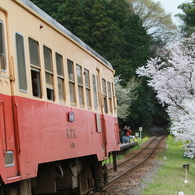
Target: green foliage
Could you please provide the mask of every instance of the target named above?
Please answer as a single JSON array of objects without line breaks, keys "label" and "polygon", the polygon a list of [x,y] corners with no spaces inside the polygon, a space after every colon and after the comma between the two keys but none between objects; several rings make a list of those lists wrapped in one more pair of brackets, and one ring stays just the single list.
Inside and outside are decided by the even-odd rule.
[{"label": "green foliage", "polygon": [[[125,121],[119,119],[119,123],[122,127],[126,124],[130,124],[133,128],[134,132],[136,129],[137,131],[140,126],[144,127],[144,132],[145,134],[146,132],[145,131],[149,131],[150,128],[154,126],[157,127],[161,127],[166,128],[168,123],[168,117],[166,112],[164,108],[159,104],[154,92],[153,91],[147,84],[147,79],[143,77],[140,81],[141,81],[141,85],[138,86],[137,91],[138,98],[135,100],[129,109],[129,113],[130,113]],[[153,132],[148,132],[151,133]]]},{"label": "green foliage", "polygon": [[104,48],[103,46],[106,41],[107,37],[107,32],[110,25],[111,25],[110,20],[107,16],[105,11],[105,7],[103,5],[103,1],[101,0],[87,0],[83,1],[83,9],[85,16],[86,20],[90,27],[90,33],[86,40],[83,40],[99,53],[104,56],[103,54],[104,52]]},{"label": "green foliage", "polygon": [[79,38],[83,40],[87,39],[88,36],[89,38],[89,26],[87,21],[86,21],[84,13],[82,8],[82,4],[80,0],[66,0],[66,2],[62,4],[59,8],[57,16],[57,18],[59,22],[60,23],[68,29],[74,34],[78,36]]},{"label": "green foliage", "polygon": [[166,14],[165,10],[161,4],[160,1],[146,0],[126,0],[131,3],[134,11],[140,17],[143,22],[144,27],[147,29],[148,34],[152,37],[156,39],[160,39],[164,42],[166,43],[171,41],[176,36],[174,36],[177,32],[177,28],[175,24],[173,22],[171,17],[171,13]]},{"label": "green foliage", "polygon": [[191,2],[187,2],[180,5],[177,7],[180,9],[185,13],[183,14],[177,14],[178,17],[182,20],[183,20],[184,24],[181,29],[182,29],[182,34],[183,32],[184,36],[188,36],[192,34],[195,30],[195,0]]},{"label": "green foliage", "polygon": [[66,0],[48,0],[50,1],[46,0],[31,0],[31,1],[43,10],[52,17],[57,20],[58,19],[57,14],[59,9],[63,4]]},{"label": "green foliage", "polygon": [[117,98],[117,113],[119,118],[125,121],[128,115],[130,114],[129,109],[134,102],[137,98],[137,89],[140,84],[140,82],[134,77],[131,78],[128,82],[126,87],[123,87],[120,85],[121,79],[120,80],[118,75],[116,78],[115,76],[115,88],[116,96],[121,98]]}]

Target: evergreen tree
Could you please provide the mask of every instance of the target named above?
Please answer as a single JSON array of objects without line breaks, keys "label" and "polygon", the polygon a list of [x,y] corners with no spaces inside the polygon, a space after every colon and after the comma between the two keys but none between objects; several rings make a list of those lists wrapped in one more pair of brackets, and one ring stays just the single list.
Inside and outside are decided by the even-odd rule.
[{"label": "evergreen tree", "polygon": [[122,30],[124,39],[125,39],[125,44],[123,50],[122,57],[126,59],[130,59],[131,64],[126,68],[129,69],[130,69],[128,77],[130,78],[131,77],[135,75],[135,69],[141,65],[147,64],[146,63],[149,58],[150,53],[149,50],[149,38],[147,34],[139,17],[140,16],[134,15],[136,14],[132,14],[130,15],[129,16],[126,25]]},{"label": "evergreen tree", "polygon": [[111,0],[109,4],[108,10],[107,12],[109,17],[112,18],[112,19],[115,23],[116,24],[118,25],[120,29],[123,29],[126,25],[129,18],[129,15],[131,15],[130,6],[125,0]]},{"label": "evergreen tree", "polygon": [[184,24],[181,29],[183,34],[185,35],[183,36],[188,36],[194,32],[195,30],[195,0],[191,2],[192,3],[188,2],[184,3],[178,6],[179,10],[180,9],[185,13],[183,14],[177,14],[178,17],[182,20],[183,20]]},{"label": "evergreen tree", "polygon": [[81,1],[79,0],[66,0],[66,2],[62,4],[59,8],[57,17],[59,22],[60,23],[81,39],[85,41],[88,38],[89,34],[89,27],[88,23],[85,19],[82,7]]},{"label": "evergreen tree", "polygon": [[58,10],[63,4],[63,2],[64,4],[66,0],[41,0],[42,1],[38,0],[31,0],[31,1],[43,10],[49,15],[55,19],[58,20],[57,16],[58,12]]},{"label": "evergreen tree", "polygon": [[[121,75],[121,79],[123,80],[123,84],[125,85],[131,77],[135,76],[135,71],[137,67],[146,63],[147,59],[149,59],[149,38],[144,27],[143,26],[142,22],[139,17],[133,13],[131,13],[131,9],[130,4],[127,4],[125,0],[111,0],[110,4],[107,11],[108,16],[112,19],[115,27],[119,29],[115,37],[112,36],[114,43],[117,43],[115,47],[114,47],[117,52],[115,57],[108,58],[112,63],[116,71],[116,75]],[[109,41],[108,45],[111,42]]]},{"label": "evergreen tree", "polygon": [[105,13],[105,8],[102,4],[106,2],[102,0],[84,0],[83,3],[83,9],[85,17],[86,20],[90,27],[90,33],[87,39],[86,38],[86,43],[87,43],[94,49],[99,53],[104,56],[104,50],[103,46],[106,41],[107,44],[108,31],[110,24],[110,20],[107,16],[106,11]]}]

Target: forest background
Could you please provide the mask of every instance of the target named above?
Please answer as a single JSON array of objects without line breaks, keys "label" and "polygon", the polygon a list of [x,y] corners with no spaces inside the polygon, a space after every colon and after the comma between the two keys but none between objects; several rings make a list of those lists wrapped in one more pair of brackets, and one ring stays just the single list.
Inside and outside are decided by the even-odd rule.
[{"label": "forest background", "polygon": [[[48,0],[30,0],[43,10],[87,44],[109,61],[113,66],[116,72],[116,92],[118,92],[118,103],[119,107],[118,114],[120,126],[130,125],[134,132],[140,127],[148,131],[145,133],[151,133],[155,130],[160,129],[166,129],[169,122],[168,116],[165,110],[166,106],[162,107],[157,100],[156,95],[152,88],[148,86],[146,77],[138,78],[136,71],[137,68],[147,64],[147,62],[151,57],[154,58],[161,54],[164,46],[171,43],[174,39],[178,38],[179,30],[173,23],[171,19],[171,14],[167,14],[159,2],[154,2],[151,0]],[[186,10],[189,10],[189,6],[187,9],[181,5],[180,8],[184,11],[184,15],[180,14],[179,17],[185,22],[181,29],[184,36],[187,29],[186,24],[187,17]],[[194,5],[193,3],[188,5]]]}]

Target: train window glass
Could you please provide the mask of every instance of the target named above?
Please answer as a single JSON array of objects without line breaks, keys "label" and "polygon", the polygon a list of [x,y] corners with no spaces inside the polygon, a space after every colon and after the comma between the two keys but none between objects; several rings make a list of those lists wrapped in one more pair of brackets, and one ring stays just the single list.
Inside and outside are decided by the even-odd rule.
[{"label": "train window glass", "polygon": [[111,114],[112,112],[112,101],[111,90],[111,86],[110,82],[107,82],[108,96],[109,106]]},{"label": "train window glass", "polygon": [[94,103],[94,107],[97,111],[98,107],[98,102],[97,91],[97,87],[96,76],[94,75],[92,75],[93,89],[93,95]]},{"label": "train window glass", "polygon": [[75,91],[75,82],[74,69],[74,65],[72,61],[68,59],[67,60],[68,71],[69,83],[70,99],[72,105],[75,105],[76,104]]},{"label": "train window glass", "polygon": [[[96,69],[97,74],[96,75],[96,80],[97,90],[97,94],[101,94],[100,91],[100,78],[99,77],[100,73],[99,69]],[[98,95],[98,102],[99,102],[103,101],[101,99],[101,95]]]},{"label": "train window glass", "polygon": [[64,90],[65,92],[64,87],[64,80],[63,65],[63,59],[61,55],[57,53],[54,55],[56,56],[56,60],[57,74],[58,86],[58,90],[59,98],[61,102],[64,102],[65,99]]},{"label": "train window glass", "polygon": [[29,39],[29,51],[30,57],[31,71],[32,87],[32,92],[33,96],[41,98],[42,97],[41,93],[41,89],[40,74],[40,63],[39,50],[39,46],[38,42],[30,38]]},{"label": "train window glass", "polygon": [[112,92],[114,105],[114,111],[116,114],[117,108],[116,110],[117,105],[116,101],[117,102],[115,94],[115,90],[114,85],[112,82]]},{"label": "train window glass", "polygon": [[69,60],[67,60],[68,68],[68,72],[69,80],[74,82],[75,80],[74,73],[74,69],[73,62]]},{"label": "train window glass", "polygon": [[86,100],[88,108],[91,108],[91,102],[90,89],[90,85],[89,74],[89,70],[85,69],[84,70],[85,81],[86,95]]},{"label": "train window glass", "polygon": [[26,72],[26,68],[24,47],[24,43],[23,36],[19,35],[21,34],[16,33],[15,37],[16,39],[16,45],[17,61],[18,71],[19,83],[19,87],[21,91],[25,91],[26,93],[27,89],[27,85]]},{"label": "train window glass", "polygon": [[76,67],[77,78],[78,88],[79,102],[80,106],[83,106],[84,105],[83,90],[83,81],[82,74],[82,70],[81,66],[77,64]]},{"label": "train window glass", "polygon": [[40,74],[39,70],[33,69],[31,69],[32,86],[33,97],[34,96],[41,98],[41,91],[40,78]]},{"label": "train window glass", "polygon": [[107,113],[108,113],[107,99],[107,94],[106,87],[106,83],[105,79],[102,79],[102,82],[103,94],[104,108],[104,112]]},{"label": "train window glass", "polygon": [[51,49],[47,48],[49,47],[43,46],[44,50],[44,57],[45,69],[48,71],[53,72],[52,64]]},{"label": "train window glass", "polygon": [[105,97],[107,95],[106,88],[106,83],[105,79],[102,79],[102,82],[103,94]]},{"label": "train window glass", "polygon": [[54,95],[53,80],[53,76],[52,59],[52,54],[51,49],[50,49],[45,46],[43,46],[44,56],[45,73],[46,81],[46,85],[47,99],[50,100],[54,101]]},{"label": "train window glass", "polygon": [[57,53],[54,55],[56,56],[56,60],[57,72],[58,76],[64,77],[63,68],[63,59],[61,55]]},{"label": "train window glass", "polygon": [[3,23],[1,21],[0,23],[0,69],[2,70],[6,70],[6,62],[5,58],[6,60],[5,55],[5,44],[4,40],[5,42],[4,33]]},{"label": "train window glass", "polygon": [[111,87],[110,82],[107,82],[108,93],[108,97],[111,97]]},{"label": "train window glass", "polygon": [[30,59],[30,63],[33,65],[40,67],[39,51],[39,47],[38,42],[30,38],[29,39],[29,47]]}]

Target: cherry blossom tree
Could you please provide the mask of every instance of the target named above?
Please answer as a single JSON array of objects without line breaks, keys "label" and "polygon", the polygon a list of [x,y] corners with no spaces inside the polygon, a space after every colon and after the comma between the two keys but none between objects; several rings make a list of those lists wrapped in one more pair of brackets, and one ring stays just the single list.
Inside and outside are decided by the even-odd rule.
[{"label": "cherry blossom tree", "polygon": [[188,38],[185,38],[178,42],[172,44],[171,46],[164,48],[164,51],[160,58],[151,59],[147,64],[148,65],[138,68],[136,72],[140,76],[145,76],[149,77],[148,84],[149,86],[153,87],[157,95],[157,97],[162,104],[167,106],[167,111],[170,117],[171,122],[170,131],[174,135],[179,139],[184,141],[185,155],[191,158],[195,157],[195,33]]},{"label": "cherry blossom tree", "polygon": [[121,81],[120,76],[116,76],[115,79],[115,89],[117,100],[117,114],[120,119],[125,120],[130,113],[130,108],[133,102],[138,98],[136,89],[140,84],[140,82],[133,77],[129,80],[126,86],[124,88],[120,83]]}]

